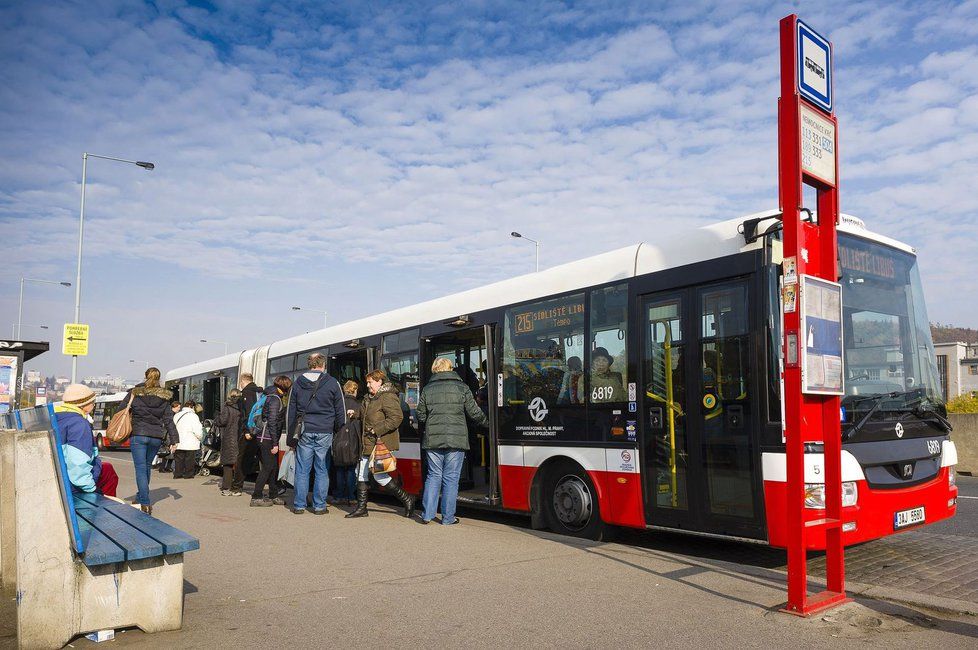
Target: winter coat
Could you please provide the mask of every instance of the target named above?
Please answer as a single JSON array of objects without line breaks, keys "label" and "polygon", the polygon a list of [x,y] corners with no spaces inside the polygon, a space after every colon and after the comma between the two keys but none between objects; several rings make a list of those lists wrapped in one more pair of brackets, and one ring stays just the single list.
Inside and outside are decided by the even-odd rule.
[{"label": "winter coat", "polygon": [[96,483],[100,475],[102,462],[94,442],[92,425],[81,409],[67,404],[55,406],[55,414],[59,441],[61,445],[69,478],[73,491],[96,492]]},{"label": "winter coat", "polygon": [[177,444],[177,449],[183,451],[195,451],[200,449],[202,439],[204,434],[201,422],[197,414],[192,407],[184,407],[177,413],[173,417],[178,434],[179,440]]},{"label": "winter coat", "polygon": [[489,422],[486,415],[478,406],[469,388],[454,371],[436,372],[422,391],[416,410],[417,421],[426,424],[422,444],[423,449],[448,449],[469,450],[467,418],[482,427],[488,427]]},{"label": "winter coat", "polygon": [[266,388],[264,392],[266,399],[262,407],[262,417],[265,423],[261,431],[257,431],[256,440],[276,446],[284,429],[285,421],[282,395],[276,386],[272,385]]},{"label": "winter coat", "polygon": [[238,446],[243,433],[243,420],[240,406],[236,403],[226,403],[215,421],[214,426],[218,428],[221,440],[220,459],[222,465],[233,465],[237,462]]},{"label": "winter coat", "polygon": [[251,412],[252,407],[257,403],[259,395],[263,392],[254,382],[251,382],[241,389],[242,395],[241,412],[245,422],[244,428],[247,428],[247,420]]},{"label": "winter coat", "polygon": [[174,445],[178,443],[179,437],[173,419],[174,414],[169,403],[173,396],[173,392],[162,387],[147,388],[143,383],[130,390],[121,403],[124,408],[132,395],[131,419],[133,436],[144,436],[164,440],[168,440],[168,444]]},{"label": "winter coat", "polygon": [[376,394],[372,396],[368,394],[364,399],[361,409],[361,418],[363,429],[362,446],[362,455],[368,456],[372,453],[377,437],[392,451],[397,451],[399,447],[399,428],[404,416],[397,388],[390,382],[381,385]]},{"label": "winter coat", "polygon": [[287,408],[287,438],[289,447],[294,447],[302,432],[298,430],[298,416],[303,415],[303,429],[309,432],[334,434],[346,421],[346,410],[341,389],[337,380],[325,372],[311,371],[299,376],[292,386]]}]

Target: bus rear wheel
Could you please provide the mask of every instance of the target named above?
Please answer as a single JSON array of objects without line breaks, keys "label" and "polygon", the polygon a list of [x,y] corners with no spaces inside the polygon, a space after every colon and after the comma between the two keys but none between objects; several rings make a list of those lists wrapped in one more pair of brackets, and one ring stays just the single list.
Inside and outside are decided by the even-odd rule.
[{"label": "bus rear wheel", "polygon": [[601,519],[598,499],[593,484],[584,470],[575,464],[564,463],[553,467],[548,471],[544,481],[542,500],[548,526],[552,531],[565,535],[595,540],[605,539],[610,529]]}]

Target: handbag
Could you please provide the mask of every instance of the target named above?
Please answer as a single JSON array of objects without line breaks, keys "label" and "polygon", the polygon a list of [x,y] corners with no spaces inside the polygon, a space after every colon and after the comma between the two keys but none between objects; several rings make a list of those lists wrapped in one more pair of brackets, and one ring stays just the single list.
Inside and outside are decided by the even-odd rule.
[{"label": "handbag", "polygon": [[130,436],[132,432],[132,424],[131,407],[135,395],[131,393],[129,401],[125,408],[119,411],[112,416],[106,428],[105,436],[111,443],[119,444],[127,440]]},{"label": "handbag", "polygon": [[369,458],[369,467],[372,474],[388,473],[393,472],[396,468],[396,458],[386,445],[378,439],[374,446]]}]

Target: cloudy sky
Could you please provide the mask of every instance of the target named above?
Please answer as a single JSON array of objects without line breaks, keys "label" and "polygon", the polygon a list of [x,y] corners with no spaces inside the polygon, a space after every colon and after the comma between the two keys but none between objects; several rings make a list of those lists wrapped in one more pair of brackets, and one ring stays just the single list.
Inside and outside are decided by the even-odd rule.
[{"label": "cloudy sky", "polygon": [[[82,152],[153,161],[156,171],[103,160],[89,160],[81,321],[92,324],[91,356],[80,362],[80,375],[140,374],[128,359],[149,360],[165,369],[222,353],[199,338],[230,341],[232,348],[251,347],[320,326],[322,316],[289,310],[293,304],[327,311],[333,324],[533,270],[533,246],[508,236],[514,228],[542,241],[542,265],[549,266],[644,240],[655,241],[677,225],[698,225],[776,207],[776,100],[778,93],[778,19],[794,11],[834,42],[843,211],[862,217],[873,229],[918,247],[931,321],[978,327],[978,303],[972,269],[978,247],[978,208],[973,197],[978,161],[978,2],[448,2],[56,1],[0,3],[0,243],[3,248],[0,308],[5,337],[16,319],[19,277],[74,281]],[[72,319],[73,289],[27,285],[24,338],[59,338],[61,324]],[[63,374],[71,365],[55,344],[33,367]]]}]

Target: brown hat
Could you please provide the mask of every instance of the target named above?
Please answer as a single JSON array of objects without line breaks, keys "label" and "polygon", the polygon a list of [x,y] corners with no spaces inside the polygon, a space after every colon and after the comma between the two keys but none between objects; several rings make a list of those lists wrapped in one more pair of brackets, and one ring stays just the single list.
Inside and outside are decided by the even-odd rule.
[{"label": "brown hat", "polygon": [[75,406],[81,408],[94,402],[96,398],[95,392],[87,386],[82,384],[70,384],[65,390],[63,397],[64,402]]}]

